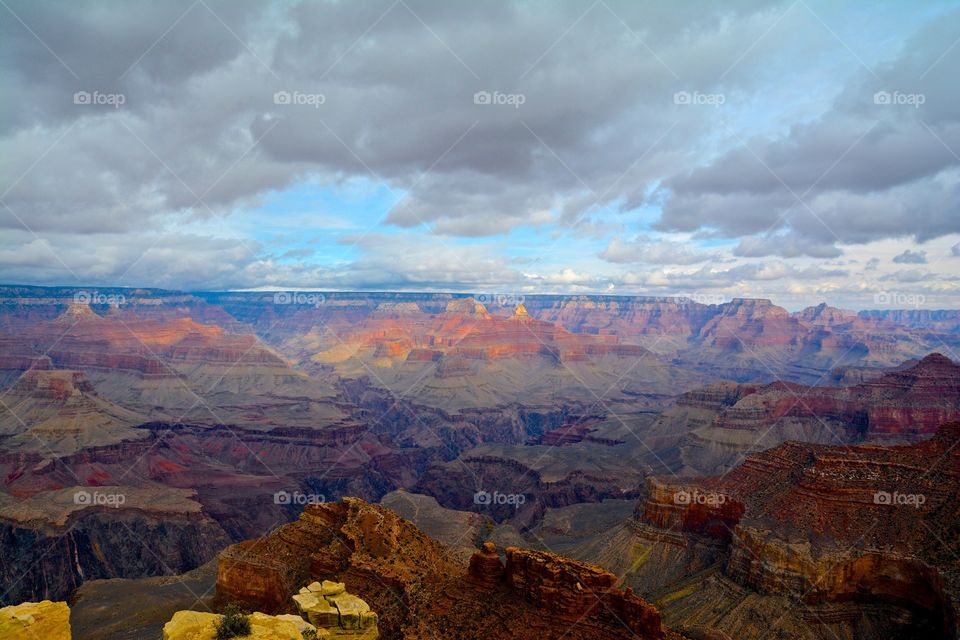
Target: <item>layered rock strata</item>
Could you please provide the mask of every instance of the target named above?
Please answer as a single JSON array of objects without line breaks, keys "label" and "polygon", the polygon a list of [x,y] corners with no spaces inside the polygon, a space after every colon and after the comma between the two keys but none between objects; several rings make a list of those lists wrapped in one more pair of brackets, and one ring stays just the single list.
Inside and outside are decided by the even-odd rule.
[{"label": "layered rock strata", "polygon": [[[863,615],[875,615],[885,633],[952,639],[957,631],[956,615],[960,585],[960,575],[948,559],[956,552],[960,520],[955,497],[960,489],[960,422],[943,424],[932,438],[914,445],[888,447],[869,445],[841,448],[790,442],[751,457],[724,476],[685,481],[649,479],[646,499],[636,507],[637,529],[663,533],[654,546],[692,547],[705,542],[724,545],[719,567],[723,577],[752,593],[798,601],[815,612],[831,606],[843,611],[843,620],[862,625]],[[669,597],[671,601],[692,598],[706,583],[692,582]]]},{"label": "layered rock strata", "polygon": [[[440,637],[510,639],[557,638],[591,639],[610,638],[675,638],[661,626],[657,610],[632,593],[616,589],[616,578],[608,572],[555,555],[509,548],[505,567],[491,546],[482,548],[468,566],[459,563],[447,547],[428,538],[408,522],[380,507],[350,497],[337,504],[309,505],[298,521],[282,527],[263,539],[232,546],[220,555],[217,589],[219,601],[239,601],[254,609],[275,612],[290,610],[291,595],[301,611],[318,622],[332,621],[336,607],[331,601],[343,587],[377,611],[377,625],[384,638]],[[362,630],[366,614],[359,605],[350,610]],[[297,585],[311,579],[330,579],[301,591]],[[492,606],[499,614],[490,616]]]}]

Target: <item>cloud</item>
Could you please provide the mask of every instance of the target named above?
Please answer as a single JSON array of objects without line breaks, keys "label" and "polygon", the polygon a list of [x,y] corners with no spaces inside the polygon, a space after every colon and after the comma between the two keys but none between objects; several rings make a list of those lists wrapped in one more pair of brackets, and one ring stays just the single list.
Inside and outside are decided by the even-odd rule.
[{"label": "cloud", "polygon": [[[14,185],[4,201],[36,230],[70,230],[77,233],[124,232],[162,226],[161,216],[175,211],[205,218],[256,204],[258,195],[312,174],[328,181],[361,176],[383,181],[406,199],[387,213],[386,222],[406,228],[423,224],[450,235],[490,235],[544,222],[551,211],[563,211],[566,225],[597,205],[609,216],[639,200],[667,166],[681,167],[681,147],[709,129],[704,113],[671,105],[677,77],[717,78],[742,51],[742,41],[758,36],[779,16],[776,2],[752,2],[735,9],[696,2],[672,8],[613,2],[585,11],[572,5],[535,13],[519,2],[450,9],[437,3],[412,1],[398,4],[206,2],[126,3],[121,9],[108,2],[42,4],[18,0],[9,4],[64,63],[13,19],[0,26],[9,94],[14,95],[0,151],[9,160],[0,171],[1,184]],[[523,107],[474,104],[473,95],[482,90],[524,94]],[[123,94],[122,108],[72,103],[75,91]],[[322,104],[274,104],[277,91],[323,98]],[[725,82],[745,86],[753,83],[746,60]],[[5,215],[0,223],[18,229],[17,221]]]},{"label": "cloud", "polygon": [[639,262],[657,264],[673,264],[686,265],[720,259],[720,255],[715,252],[696,251],[687,243],[668,240],[653,240],[646,236],[638,236],[630,240],[623,240],[619,237],[612,238],[604,251],[599,254],[601,258],[609,262],[622,264]]},{"label": "cloud", "polygon": [[893,258],[893,262],[899,264],[927,264],[927,258],[926,251],[913,251],[908,249]]},{"label": "cloud", "polygon": [[809,238],[796,232],[785,232],[787,233],[767,234],[743,238],[733,250],[734,256],[751,257],[780,256],[786,258],[805,256],[820,258],[835,258],[842,255],[842,251],[832,242]]},{"label": "cloud", "polygon": [[[864,70],[819,118],[791,126],[786,136],[770,137],[736,135],[730,150],[702,166],[675,174],[663,182],[664,209],[656,228],[668,231],[707,231],[722,237],[757,236],[743,239],[734,254],[746,256],[764,255],[830,257],[837,255],[836,244],[859,244],[908,235],[921,242],[960,231],[960,161],[951,149],[960,148],[960,111],[956,107],[960,92],[947,78],[959,54],[950,47],[960,26],[960,10],[931,22],[908,42],[899,57],[877,69],[875,76]],[[878,91],[892,97],[892,105],[874,97]],[[908,101],[921,102],[920,106],[907,106]]]},{"label": "cloud", "polygon": [[[669,287],[746,287],[762,281],[786,291],[808,278],[823,290],[845,276],[826,261],[880,238],[912,237],[923,244],[960,230],[960,164],[947,148],[960,149],[960,90],[952,77],[960,48],[949,49],[958,27],[958,12],[894,10],[853,36],[890,43],[889,53],[863,52],[875,78],[821,25],[849,18],[851,10],[827,4],[812,11],[784,0],[667,3],[603,2],[585,8],[565,3],[541,12],[527,3],[256,2],[251,0],[90,2],[8,0],[18,18],[0,22],[0,70],[6,97],[0,129],[0,280],[28,283],[86,282],[196,288],[292,286],[473,289],[488,283],[573,290],[662,291]],[[306,201],[293,214],[269,203],[307,183],[330,189],[362,181],[389,195],[343,211]],[[924,94],[921,107],[873,104],[876,91]],[[677,91],[725,96],[723,106],[675,104]],[[75,92],[123,96],[123,105],[73,103]],[[476,104],[477,91],[523,96],[523,104]],[[731,239],[729,251],[697,248],[717,239]],[[310,229],[312,253],[292,230]],[[859,275],[838,285],[848,291],[860,285]],[[290,105],[274,101],[277,91],[291,95]]]}]

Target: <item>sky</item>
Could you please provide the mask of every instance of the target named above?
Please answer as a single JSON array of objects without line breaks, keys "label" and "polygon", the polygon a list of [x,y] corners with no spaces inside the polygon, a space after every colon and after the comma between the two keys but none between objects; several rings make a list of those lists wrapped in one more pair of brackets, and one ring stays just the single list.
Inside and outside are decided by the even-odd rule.
[{"label": "sky", "polygon": [[709,301],[763,296],[794,310],[824,301],[847,308],[958,308],[960,302],[960,2],[700,1],[465,2],[400,0],[354,2],[1,0],[0,22],[0,282],[43,285],[144,286],[191,290],[288,289],[679,295]]}]

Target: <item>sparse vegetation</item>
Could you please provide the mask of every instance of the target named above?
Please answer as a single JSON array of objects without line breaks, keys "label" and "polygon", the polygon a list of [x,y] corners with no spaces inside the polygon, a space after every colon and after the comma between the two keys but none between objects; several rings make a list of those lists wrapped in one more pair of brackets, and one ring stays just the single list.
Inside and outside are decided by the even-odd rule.
[{"label": "sparse vegetation", "polygon": [[312,628],[303,631],[301,635],[302,635],[303,640],[318,640],[318,635],[316,630]]},{"label": "sparse vegetation", "polygon": [[248,616],[236,605],[229,605],[225,610],[222,616],[215,625],[216,631],[216,640],[228,640],[234,638],[241,638],[251,634],[251,624]]}]

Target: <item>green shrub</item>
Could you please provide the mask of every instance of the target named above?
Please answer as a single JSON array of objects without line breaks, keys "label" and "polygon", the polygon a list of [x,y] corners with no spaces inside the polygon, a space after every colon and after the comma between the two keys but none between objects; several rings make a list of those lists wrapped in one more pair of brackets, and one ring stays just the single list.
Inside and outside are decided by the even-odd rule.
[{"label": "green shrub", "polygon": [[215,624],[216,632],[216,640],[228,640],[234,638],[239,638],[247,636],[251,634],[251,624],[249,618],[240,608],[235,605],[229,605],[225,610],[222,616]]},{"label": "green shrub", "polygon": [[303,640],[317,640],[318,638],[317,631],[312,628],[303,631],[302,636]]}]

